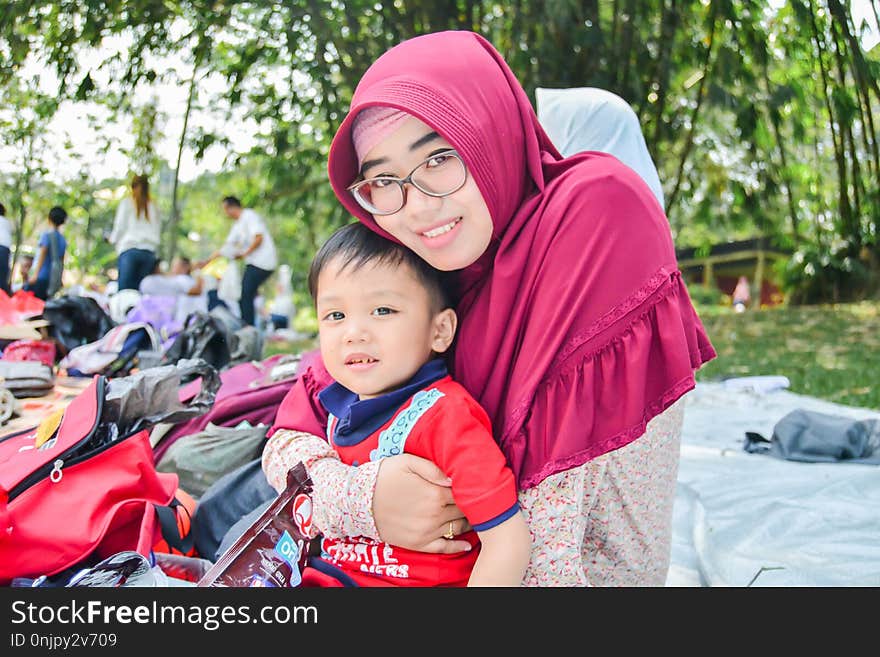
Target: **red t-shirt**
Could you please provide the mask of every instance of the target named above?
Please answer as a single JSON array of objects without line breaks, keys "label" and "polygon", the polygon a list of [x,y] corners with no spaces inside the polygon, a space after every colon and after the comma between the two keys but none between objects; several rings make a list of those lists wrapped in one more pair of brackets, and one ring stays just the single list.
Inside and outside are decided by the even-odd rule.
[{"label": "red t-shirt", "polygon": [[[350,465],[402,453],[409,453],[431,460],[452,479],[452,491],[457,505],[475,529],[487,529],[503,521],[518,509],[516,489],[513,475],[492,435],[489,419],[485,412],[463,387],[446,376],[410,397],[384,425],[357,444],[346,446],[336,444],[332,439],[337,419],[331,415],[328,422],[328,438],[343,462]],[[433,554],[414,551],[362,537],[322,540],[322,558],[341,568],[362,586],[465,586],[478,555],[479,541],[475,530],[457,537],[471,543],[475,549],[457,554]]]}]

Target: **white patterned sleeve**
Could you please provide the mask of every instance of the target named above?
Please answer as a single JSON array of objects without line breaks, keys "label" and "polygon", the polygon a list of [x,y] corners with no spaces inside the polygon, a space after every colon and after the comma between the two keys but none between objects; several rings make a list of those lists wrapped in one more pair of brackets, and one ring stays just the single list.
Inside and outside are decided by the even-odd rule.
[{"label": "white patterned sleeve", "polygon": [[347,465],[341,462],[336,454],[324,438],[308,433],[289,430],[278,430],[267,442],[262,455],[262,467],[270,484],[279,492],[285,489],[288,470],[299,462],[304,464],[313,482],[313,504],[314,524],[326,537],[337,538],[362,536],[379,540],[379,536],[372,514],[373,493],[380,465],[379,461],[369,462],[357,467]]}]

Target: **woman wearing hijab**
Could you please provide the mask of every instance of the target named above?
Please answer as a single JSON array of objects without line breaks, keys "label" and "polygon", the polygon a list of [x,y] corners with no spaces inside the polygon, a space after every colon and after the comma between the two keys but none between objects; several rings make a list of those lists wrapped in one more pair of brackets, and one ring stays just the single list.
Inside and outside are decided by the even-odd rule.
[{"label": "woman wearing hijab", "polygon": [[157,261],[157,252],[160,241],[161,224],[157,207],[151,198],[148,178],[144,175],[135,175],[130,182],[131,194],[122,199],[118,205],[113,227],[107,241],[113,244],[118,255],[118,291],[129,289],[137,291],[142,280],[154,271]]},{"label": "woman wearing hijab", "polygon": [[[591,152],[563,159],[541,127],[524,91],[498,52],[484,38],[472,32],[456,31],[425,35],[403,42],[380,57],[364,74],[329,152],[329,178],[340,203],[375,232],[407,246],[436,268],[458,272],[460,331],[450,369],[488,412],[496,438],[516,476],[534,545],[525,585],[663,585],[670,557],[671,525],[683,408],[680,398],[695,385],[694,370],[716,355],[691,303],[676,262],[668,223],[650,189],[634,171],[609,155]],[[449,481],[432,463],[402,455],[351,467],[341,464],[323,438],[326,416],[316,394],[331,381],[319,361],[304,371],[282,404],[262,460],[268,481],[282,491],[288,468],[302,460],[315,484],[313,519],[324,535],[365,535],[413,549],[452,553],[467,548],[456,536],[467,526],[449,491]]]},{"label": "woman wearing hijab", "polygon": [[598,151],[612,154],[639,174],[651,189],[661,206],[665,206],[663,192],[658,173],[647,147],[637,115],[626,101],[618,95],[600,88],[586,87],[554,89],[537,87],[535,91],[537,117],[550,139],[564,157],[585,151]]}]

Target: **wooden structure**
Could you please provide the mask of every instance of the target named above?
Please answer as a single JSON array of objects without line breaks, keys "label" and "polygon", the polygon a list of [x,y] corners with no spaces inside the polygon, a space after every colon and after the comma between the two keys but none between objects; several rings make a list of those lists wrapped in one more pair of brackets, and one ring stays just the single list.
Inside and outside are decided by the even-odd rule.
[{"label": "wooden structure", "polygon": [[739,276],[745,276],[749,279],[753,293],[753,298],[757,298],[760,292],[760,305],[772,305],[781,301],[781,292],[773,274],[772,263],[779,260],[789,260],[791,253],[770,246],[768,238],[755,238],[748,240],[725,243],[711,246],[706,254],[702,248],[685,248],[676,250],[679,267],[688,283],[700,283],[708,287],[716,287],[727,294],[731,294]]}]

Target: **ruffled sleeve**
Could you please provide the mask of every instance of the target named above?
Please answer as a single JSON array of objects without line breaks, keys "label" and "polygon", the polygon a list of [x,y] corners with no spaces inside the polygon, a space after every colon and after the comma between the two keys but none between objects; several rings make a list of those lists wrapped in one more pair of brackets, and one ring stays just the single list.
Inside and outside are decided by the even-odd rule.
[{"label": "ruffled sleeve", "polygon": [[680,273],[662,269],[627,303],[615,309],[583,335],[575,337],[558,356],[550,372],[538,387],[521,428],[504,447],[522,489],[533,487],[550,475],[578,466],[602,454],[618,449],[643,435],[648,421],[662,412],[695,385],[694,371],[716,355],[692,305]]}]

